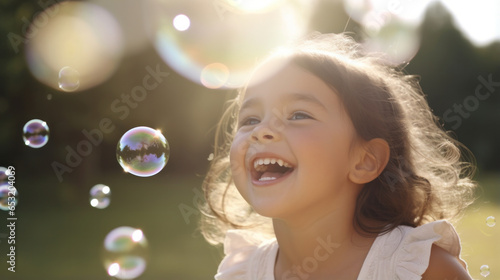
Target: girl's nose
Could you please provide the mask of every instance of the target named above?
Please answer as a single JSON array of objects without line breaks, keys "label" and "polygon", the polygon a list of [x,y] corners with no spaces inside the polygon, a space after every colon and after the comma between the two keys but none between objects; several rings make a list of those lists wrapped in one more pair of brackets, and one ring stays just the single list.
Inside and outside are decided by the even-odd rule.
[{"label": "girl's nose", "polygon": [[261,123],[254,129],[251,136],[252,140],[259,142],[265,143],[268,142],[273,142],[278,141],[280,140],[280,136],[278,132],[267,124],[265,123]]}]

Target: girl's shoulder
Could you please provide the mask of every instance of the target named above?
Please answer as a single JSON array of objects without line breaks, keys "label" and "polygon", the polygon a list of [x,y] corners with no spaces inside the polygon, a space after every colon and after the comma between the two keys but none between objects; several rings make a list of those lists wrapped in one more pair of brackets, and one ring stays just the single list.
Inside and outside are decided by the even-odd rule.
[{"label": "girl's shoulder", "polygon": [[415,228],[407,226],[400,226],[385,234],[378,237],[373,244],[371,249],[365,260],[358,279],[420,279],[429,266],[429,262],[433,245],[438,246],[454,257],[461,264],[466,267],[465,262],[460,259],[461,246],[459,237],[454,227],[448,222],[444,220],[440,220],[425,224]]},{"label": "girl's shoulder", "polygon": [[247,280],[251,279],[274,280],[274,266],[278,245],[275,238],[269,239],[253,231],[247,230],[229,230],[226,234],[224,245],[224,252],[225,256],[218,268],[217,274],[215,276],[215,280]]}]

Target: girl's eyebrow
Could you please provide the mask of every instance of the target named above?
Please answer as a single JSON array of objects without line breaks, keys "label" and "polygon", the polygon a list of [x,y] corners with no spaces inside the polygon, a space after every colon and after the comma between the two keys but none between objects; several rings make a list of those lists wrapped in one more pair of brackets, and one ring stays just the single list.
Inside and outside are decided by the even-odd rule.
[{"label": "girl's eyebrow", "polygon": [[288,101],[302,101],[310,103],[312,103],[321,107],[325,110],[327,110],[326,106],[314,96],[310,94],[302,93],[291,93],[287,95],[286,99],[288,99]]},{"label": "girl's eyebrow", "polygon": [[[302,101],[314,104],[315,105],[320,106],[322,109],[327,110],[326,106],[320,101],[317,98],[310,94],[303,93],[297,92],[292,92],[294,93],[289,93],[282,99],[287,102],[298,101]],[[250,107],[257,106],[261,106],[262,102],[259,97],[254,97],[248,99],[244,101],[240,108],[240,112]]]},{"label": "girl's eyebrow", "polygon": [[240,108],[240,112],[248,108],[258,105],[262,104],[261,103],[257,98],[253,97],[254,98],[250,98],[243,102],[243,103]]}]

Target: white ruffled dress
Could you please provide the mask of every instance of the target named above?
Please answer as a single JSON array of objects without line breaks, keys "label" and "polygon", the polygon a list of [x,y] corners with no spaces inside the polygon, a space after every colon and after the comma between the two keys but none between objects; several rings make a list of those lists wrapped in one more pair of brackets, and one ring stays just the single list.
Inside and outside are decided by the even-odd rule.
[{"label": "white ruffled dress", "polygon": [[[421,275],[425,272],[428,266],[430,257],[432,244],[439,246],[458,258],[465,264],[460,258],[461,249],[459,236],[453,226],[447,221],[439,220],[414,228],[406,226],[399,226],[388,233],[377,237],[371,247],[365,259],[357,280],[375,280],[402,279],[406,280],[421,279]],[[224,246],[225,257],[219,266],[215,279],[220,280],[274,280],[274,267],[278,248],[277,239],[263,240],[255,235],[252,231],[244,230],[229,230],[226,235]]]}]

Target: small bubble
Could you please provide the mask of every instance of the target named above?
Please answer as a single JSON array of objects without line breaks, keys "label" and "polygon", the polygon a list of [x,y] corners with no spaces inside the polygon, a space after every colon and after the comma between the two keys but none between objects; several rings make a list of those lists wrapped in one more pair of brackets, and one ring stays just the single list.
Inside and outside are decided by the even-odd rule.
[{"label": "small bubble", "polygon": [[[6,211],[10,211],[9,207],[13,207],[17,206],[18,200],[17,198],[18,194],[17,190],[14,186],[10,186],[7,182],[2,182],[4,183],[0,183],[0,209]],[[9,200],[9,197],[14,197],[14,199]]]},{"label": "small bubble", "polygon": [[47,98],[46,96],[47,100],[50,100],[48,101],[52,100],[52,94],[47,94]]},{"label": "small bubble", "polygon": [[187,30],[190,26],[190,18],[183,14],[179,14],[174,18],[173,23],[174,27],[179,31],[183,31]]},{"label": "small bubble", "polygon": [[109,206],[111,193],[110,189],[108,186],[101,184],[97,184],[90,189],[90,202],[91,206],[99,209],[103,209]]},{"label": "small bubble", "polygon": [[492,227],[494,227],[496,224],[496,220],[494,216],[490,216],[486,218],[486,222],[487,226]]},{"label": "small bubble", "polygon": [[23,128],[23,140],[26,145],[33,148],[40,148],[44,146],[48,142],[49,136],[49,129],[48,125],[43,121],[38,119],[34,119],[27,122]]},{"label": "small bubble", "polygon": [[482,265],[480,268],[480,274],[484,277],[485,277],[489,276],[490,272],[490,269],[488,265]]},{"label": "small bubble", "polygon": [[119,227],[109,232],[104,241],[104,265],[109,275],[121,279],[133,279],[138,277],[145,271],[147,260],[147,241],[142,231],[142,230],[130,227]]},{"label": "small bubble", "polygon": [[214,158],[214,153],[210,153],[207,159],[208,161],[212,161]]},{"label": "small bubble", "polygon": [[162,170],[168,161],[170,149],[167,141],[160,131],[147,127],[141,126],[129,130],[122,136],[117,146],[117,159],[124,171],[140,177],[147,177],[155,175]]},{"label": "small bubble", "polygon": [[67,92],[71,92],[76,90],[79,88],[80,84],[80,75],[77,70],[74,69],[70,67],[67,66],[62,68],[59,72],[59,76],[58,85],[60,89]]}]

